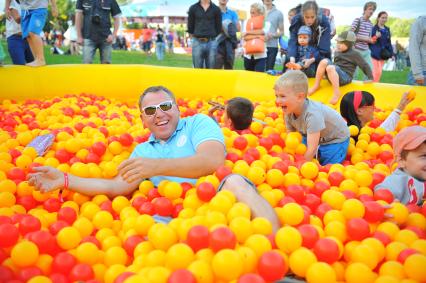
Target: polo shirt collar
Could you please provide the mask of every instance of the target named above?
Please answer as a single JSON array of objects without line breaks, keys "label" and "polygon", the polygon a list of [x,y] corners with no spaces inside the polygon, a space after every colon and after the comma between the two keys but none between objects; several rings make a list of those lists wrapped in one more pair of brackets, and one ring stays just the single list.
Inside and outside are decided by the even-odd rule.
[{"label": "polo shirt collar", "polygon": [[[183,129],[183,128],[186,123],[185,119],[180,119],[179,117],[179,121],[177,125],[176,129],[169,139],[165,142],[167,142],[173,138],[177,133],[178,132]],[[159,143],[163,141],[160,139],[154,138],[156,137],[152,134],[151,134],[148,140],[149,143]]]}]

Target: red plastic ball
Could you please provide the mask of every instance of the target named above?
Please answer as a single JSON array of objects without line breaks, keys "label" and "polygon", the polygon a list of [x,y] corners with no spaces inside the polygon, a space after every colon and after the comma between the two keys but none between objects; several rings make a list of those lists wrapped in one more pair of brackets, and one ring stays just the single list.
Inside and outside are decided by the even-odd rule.
[{"label": "red plastic ball", "polygon": [[208,247],[209,245],[209,238],[210,234],[208,228],[204,226],[200,225],[196,225],[191,228],[188,232],[187,237],[187,244],[191,247],[194,252],[198,252],[197,251]]}]

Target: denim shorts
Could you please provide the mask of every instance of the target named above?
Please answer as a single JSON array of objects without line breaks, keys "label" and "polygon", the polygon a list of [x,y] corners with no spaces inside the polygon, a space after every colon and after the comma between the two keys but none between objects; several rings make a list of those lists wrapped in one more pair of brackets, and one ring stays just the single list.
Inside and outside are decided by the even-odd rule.
[{"label": "denim shorts", "polygon": [[[350,140],[349,138],[344,141],[339,143],[327,144],[323,145],[319,145],[318,150],[317,158],[319,162],[321,165],[341,163],[345,160],[347,154],[347,150],[349,145]],[[306,145],[307,145],[307,140],[306,136],[303,136],[302,143]]]},{"label": "denim shorts", "polygon": [[[339,77],[339,86],[343,86],[348,84],[352,82],[352,78],[344,71],[338,66],[332,63],[332,62],[329,58],[328,60],[328,65],[332,65],[334,66],[337,73]],[[330,83],[330,81],[328,77],[327,72],[326,74],[327,79]]]},{"label": "denim shorts", "polygon": [[45,8],[40,8],[38,9],[26,10],[22,10],[21,13],[21,20],[22,38],[24,39],[29,36],[30,32],[39,36],[43,29],[46,21],[47,15],[47,9]]}]

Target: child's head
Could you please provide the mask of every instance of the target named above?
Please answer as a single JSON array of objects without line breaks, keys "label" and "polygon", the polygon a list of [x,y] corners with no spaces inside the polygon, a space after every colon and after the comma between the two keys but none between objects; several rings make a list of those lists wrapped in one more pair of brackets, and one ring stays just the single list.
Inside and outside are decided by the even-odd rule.
[{"label": "child's head", "polygon": [[310,38],[312,34],[311,28],[305,25],[303,26],[301,26],[298,31],[298,44],[301,46],[306,46],[309,44]]},{"label": "child's head", "polygon": [[366,124],[371,121],[374,117],[374,104],[375,100],[374,96],[370,93],[366,91],[353,91],[345,94],[342,99],[340,105],[340,112],[342,116],[347,122],[348,126],[353,125],[357,126],[358,128],[362,128]]},{"label": "child's head", "polygon": [[340,34],[339,35],[336,40],[337,42],[337,47],[338,51],[343,52],[344,52],[352,48],[352,47],[356,41],[356,36],[354,32],[350,30],[346,30],[348,31],[344,31]]},{"label": "child's head", "polygon": [[293,8],[288,11],[288,18],[290,25],[292,22],[292,20],[295,15],[301,10],[302,4],[301,4],[297,5],[297,6]]},{"label": "child's head", "polygon": [[226,125],[236,130],[242,130],[246,129],[251,125],[253,117],[254,107],[251,101],[245,98],[240,97],[231,98],[227,103],[225,107],[225,115],[224,120]]},{"label": "child's head", "polygon": [[278,79],[275,83],[274,87],[276,98],[276,102],[277,106],[281,107],[285,114],[291,114],[300,109],[304,102],[308,91],[308,80],[305,74],[298,70],[289,70],[281,76]]},{"label": "child's head", "polygon": [[395,159],[398,163],[399,167],[405,171],[408,174],[422,181],[426,181],[426,127],[418,126],[413,126],[405,128],[398,133],[394,138],[393,144]]}]

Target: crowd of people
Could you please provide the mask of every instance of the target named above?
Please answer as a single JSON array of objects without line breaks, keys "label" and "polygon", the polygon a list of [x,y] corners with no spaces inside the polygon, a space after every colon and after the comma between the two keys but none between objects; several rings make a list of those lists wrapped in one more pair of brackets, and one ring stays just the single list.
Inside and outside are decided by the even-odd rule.
[{"label": "crowd of people", "polygon": [[[333,86],[334,95],[330,102],[336,104],[341,95],[338,87],[350,83],[354,77],[358,76],[359,69],[363,71],[365,81],[379,82],[385,62],[390,59],[396,61],[397,68],[401,69],[405,66],[404,49],[397,41],[393,46],[391,40],[391,31],[386,25],[388,13],[384,11],[379,12],[375,24],[370,21],[378,6],[374,1],[365,3],[361,16],[354,19],[350,28],[336,38],[337,47],[334,53],[331,47],[331,42],[336,33],[336,26],[332,15],[329,9],[319,7],[315,1],[308,1],[289,10],[288,15],[290,36],[287,42],[283,39],[284,29],[283,13],[276,8],[272,0],[264,0],[260,3],[253,3],[250,8],[250,17],[241,28],[235,12],[227,7],[228,0],[219,0],[218,7],[211,0],[201,0],[190,7],[188,15],[188,31],[192,39],[192,49],[193,67],[198,68],[219,68],[232,69],[238,43],[235,32],[241,30],[241,43],[245,69],[250,71],[269,72],[274,70],[279,49],[286,54],[283,64],[283,72],[290,69],[303,71],[307,76],[317,78],[315,85],[308,93],[312,94],[319,86],[319,81],[325,74]],[[423,36],[426,26],[422,15],[412,26],[410,38],[410,57],[416,58],[415,62],[410,62],[414,67],[408,83],[424,85],[424,78],[420,79],[421,69],[424,73],[426,62]],[[222,63],[224,57],[229,61],[226,65]]]},{"label": "crowd of people", "polygon": [[[80,46],[82,46],[83,63],[92,63],[97,49],[99,50],[101,63],[111,63],[111,49],[138,49],[150,55],[154,46],[157,59],[163,60],[166,49],[173,53],[175,43],[179,41],[192,49],[193,67],[198,68],[233,69],[235,59],[238,55],[237,48],[242,54],[246,71],[270,72],[274,70],[279,52],[285,55],[281,63],[283,72],[289,69],[301,70],[309,77],[317,77],[317,82],[308,94],[313,93],[319,86],[318,79],[325,75],[333,85],[334,95],[330,102],[335,104],[340,96],[338,87],[351,82],[361,69],[364,74],[364,80],[379,82],[386,60],[393,59],[398,70],[407,65],[413,67],[408,79],[409,84],[425,84],[424,74],[426,62],[424,32],[426,28],[426,16],[420,16],[413,25],[410,33],[409,56],[410,60],[406,62],[405,50],[400,43],[391,44],[391,31],[386,25],[389,14],[385,11],[378,12],[375,24],[370,21],[378,6],[375,2],[366,2],[361,15],[353,20],[350,31],[336,38],[337,44],[336,50],[332,50],[331,43],[336,33],[334,18],[329,9],[320,7],[315,1],[308,1],[288,10],[289,38],[284,37],[284,17],[282,12],[273,4],[273,0],[262,0],[262,3],[253,3],[250,8],[250,17],[243,25],[236,12],[226,6],[230,0],[218,0],[218,6],[210,0],[201,0],[189,7],[188,11],[187,34],[181,35],[158,24],[155,29],[145,24],[140,38],[135,38],[133,43],[126,42],[126,37],[119,33],[121,10],[116,0],[101,1],[81,0],[76,3],[75,15],[70,16],[68,29],[64,34],[58,27],[45,35],[42,31],[47,17],[47,1],[25,1],[7,0],[5,5],[6,25],[6,33],[9,53],[14,64],[26,64],[30,66],[43,66],[45,62],[42,42],[51,42],[53,52],[63,54],[61,48],[64,38],[69,40],[69,54],[80,54]],[[52,14],[57,17],[56,3],[52,1]]]}]

